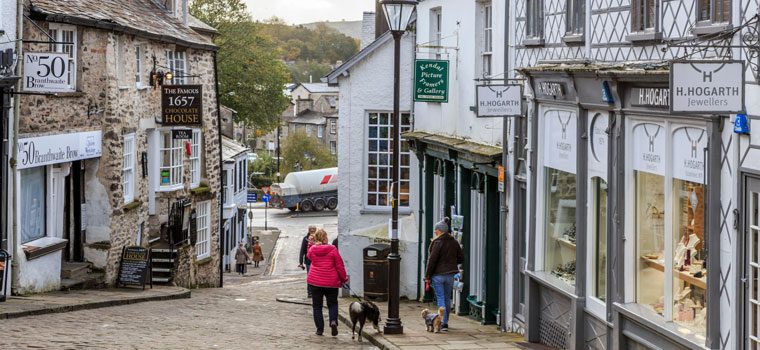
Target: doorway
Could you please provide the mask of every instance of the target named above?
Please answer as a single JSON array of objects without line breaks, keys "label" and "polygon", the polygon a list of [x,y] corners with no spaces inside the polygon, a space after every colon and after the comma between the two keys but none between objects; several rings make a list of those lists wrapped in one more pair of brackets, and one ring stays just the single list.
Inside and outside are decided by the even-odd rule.
[{"label": "doorway", "polygon": [[64,224],[64,239],[68,240],[67,246],[63,253],[63,258],[65,262],[84,262],[83,246],[85,241],[85,228],[83,223],[85,206],[84,183],[85,178],[84,173],[84,161],[75,161],[71,163],[71,170],[64,182],[65,189],[64,210],[63,216]]}]

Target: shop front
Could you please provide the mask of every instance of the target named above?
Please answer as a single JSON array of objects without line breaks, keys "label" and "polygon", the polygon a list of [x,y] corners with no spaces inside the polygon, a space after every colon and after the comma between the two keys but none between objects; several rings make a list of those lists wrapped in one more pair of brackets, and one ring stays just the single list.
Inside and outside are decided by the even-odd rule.
[{"label": "shop front", "polygon": [[727,216],[721,209],[721,187],[731,188],[731,179],[721,179],[721,145],[726,133],[721,128],[722,116],[677,115],[670,112],[668,70],[646,71],[638,67],[612,68],[600,66],[593,76],[585,68],[576,70],[571,66],[562,72],[525,71],[534,93],[531,136],[532,166],[529,209],[528,250],[532,254],[527,261],[526,334],[528,340],[560,348],[583,349],[651,349],[714,348],[721,337],[721,299],[728,277],[721,270],[721,259],[730,254],[721,250],[721,232]]}]

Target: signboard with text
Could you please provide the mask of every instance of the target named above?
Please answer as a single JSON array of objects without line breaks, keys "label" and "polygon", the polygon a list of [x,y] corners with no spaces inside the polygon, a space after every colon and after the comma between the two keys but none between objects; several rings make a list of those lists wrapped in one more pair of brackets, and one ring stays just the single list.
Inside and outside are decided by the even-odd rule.
[{"label": "signboard with text", "polygon": [[69,53],[33,52],[24,53],[23,88],[24,92],[41,92],[46,93],[71,92],[75,92],[75,62],[70,62]]},{"label": "signboard with text", "polygon": [[202,85],[165,85],[160,88],[162,88],[162,124],[165,126],[198,126],[202,125]]},{"label": "signboard with text", "polygon": [[476,110],[477,117],[501,117],[518,116],[522,115],[522,85],[512,84],[500,85],[480,85],[476,86],[477,105]]},{"label": "signboard with text", "polygon": [[191,129],[176,129],[172,130],[172,139],[175,140],[192,140],[192,135],[193,133]]},{"label": "signboard with text", "polygon": [[414,102],[433,102],[448,103],[449,66],[449,61],[445,60],[415,60],[415,67]]},{"label": "signboard with text", "polygon": [[671,112],[682,113],[724,114],[744,112],[744,61],[676,61],[671,63],[670,72],[670,86]]},{"label": "signboard with text", "polygon": [[22,169],[67,162],[100,157],[102,153],[102,131],[91,131],[89,132],[84,132],[43,136],[26,138],[20,138],[17,145],[18,155],[17,169]]},{"label": "signboard with text", "polygon": [[139,246],[130,246],[123,248],[119,270],[117,284],[124,286],[140,286],[145,287],[146,282],[150,282],[152,288],[152,282],[150,279],[150,250]]}]

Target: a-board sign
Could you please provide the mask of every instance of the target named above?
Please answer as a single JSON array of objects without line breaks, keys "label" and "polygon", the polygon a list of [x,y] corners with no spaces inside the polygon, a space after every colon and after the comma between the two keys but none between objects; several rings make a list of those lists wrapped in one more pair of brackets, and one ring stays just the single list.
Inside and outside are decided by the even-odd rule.
[{"label": "a-board sign", "polygon": [[124,286],[142,286],[144,289],[146,282],[149,282],[152,289],[152,282],[150,274],[150,250],[139,246],[129,246],[123,248],[121,259],[121,264],[119,268],[118,284]]},{"label": "a-board sign", "polygon": [[176,129],[172,130],[172,136],[173,140],[192,140],[192,135],[193,133],[191,129]]},{"label": "a-board sign", "polygon": [[165,126],[179,126],[202,125],[202,85],[164,85],[162,88],[162,124]]}]

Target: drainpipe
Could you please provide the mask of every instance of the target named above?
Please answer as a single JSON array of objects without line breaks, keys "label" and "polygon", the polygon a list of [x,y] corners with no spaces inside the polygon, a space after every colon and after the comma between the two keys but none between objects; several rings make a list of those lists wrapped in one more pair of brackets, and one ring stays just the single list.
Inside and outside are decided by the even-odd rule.
[{"label": "drainpipe", "polygon": [[[507,260],[505,255],[508,251],[507,228],[507,223],[509,211],[508,206],[508,197],[507,184],[512,183],[505,178],[508,170],[507,166],[509,163],[509,118],[503,118],[502,147],[502,165],[505,169],[504,192],[501,196],[500,217],[500,252],[500,266],[499,270],[500,276],[499,295],[501,299],[499,321],[501,331],[506,331],[507,327],[506,322],[507,318],[507,305],[512,298],[507,298],[507,293],[506,283],[510,283],[513,281],[507,281]],[[506,0],[505,5],[504,57],[504,79],[510,79],[509,50],[509,27],[510,23],[509,20],[510,13],[509,9],[511,2]],[[514,170],[512,169],[512,176]]]},{"label": "drainpipe", "polygon": [[[19,258],[16,253],[16,246],[19,241],[19,232],[17,216],[18,210],[18,176],[15,164],[14,166],[8,168],[9,179],[8,184],[13,187],[11,191],[12,195],[8,202],[12,210],[6,219],[13,223],[9,237],[12,236],[8,246],[9,253],[11,254],[11,275],[7,285],[9,287],[7,295],[11,295],[13,290],[13,274],[19,275],[15,270],[19,265]],[[16,48],[17,61],[16,70],[17,74],[23,72],[23,48],[22,41],[17,39],[23,38],[23,10],[24,0],[18,0],[17,3]],[[17,147],[20,110],[20,95],[15,95],[13,103],[13,121],[12,134],[9,138],[11,142],[8,146],[10,150],[9,159],[14,161],[18,159],[18,151]],[[20,79],[16,84],[16,91],[21,91],[22,82]]]},{"label": "drainpipe", "polygon": [[[221,107],[219,91],[218,68],[217,50],[213,52],[214,66],[214,76],[216,92],[215,91],[217,114],[217,126],[219,145],[219,180],[221,185],[223,173],[223,161],[222,138],[222,134]],[[223,203],[221,199],[221,193],[217,196],[219,204],[218,206],[219,210],[218,212],[219,232],[218,240],[219,248],[219,287],[223,288],[223,268],[224,246],[222,240],[224,236],[223,213]]]}]

